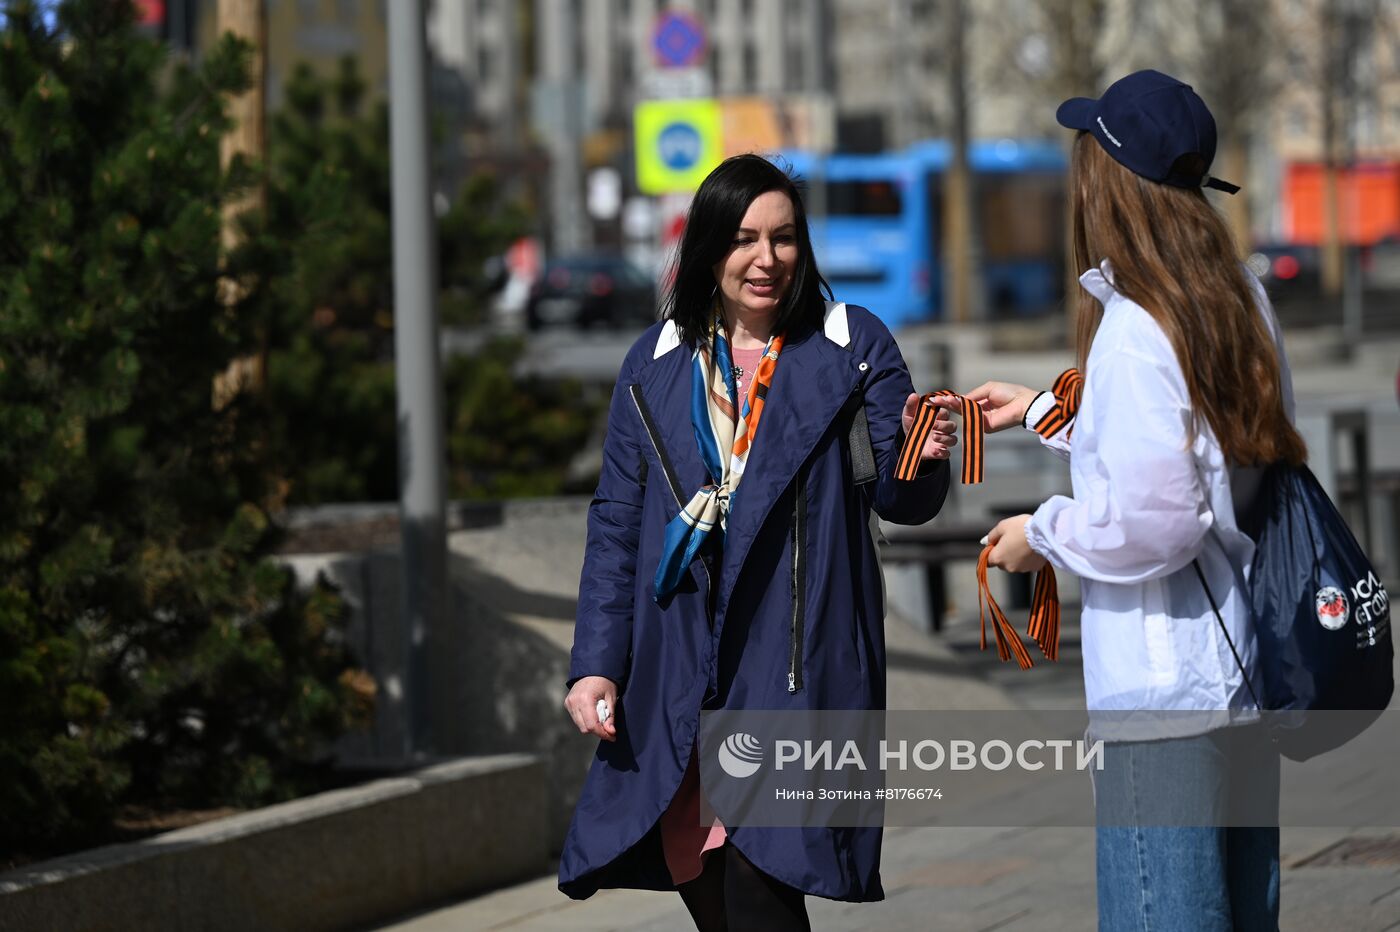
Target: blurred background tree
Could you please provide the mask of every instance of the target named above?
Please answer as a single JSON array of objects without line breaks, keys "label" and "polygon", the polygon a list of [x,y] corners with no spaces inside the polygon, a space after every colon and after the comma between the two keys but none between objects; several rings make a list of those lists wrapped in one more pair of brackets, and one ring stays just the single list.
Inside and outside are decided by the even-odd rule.
[{"label": "blurred background tree", "polygon": [[[69,0],[49,19],[31,2],[6,2],[0,43],[0,364],[0,697],[0,847],[36,853],[99,835],[121,803],[254,805],[299,794],[317,783],[333,739],[367,716],[374,689],[343,645],[344,606],[326,585],[301,593],[287,570],[270,558],[279,534],[270,516],[284,504],[266,400],[244,393],[216,407],[211,385],[232,360],[255,351],[270,302],[261,297],[229,305],[216,294],[226,261],[220,246],[220,206],[252,178],[241,162],[222,172],[217,141],[225,130],[224,95],[246,86],[248,47],[226,39],[195,69],[167,67],[162,49],[133,32],[131,4],[109,0]],[[228,258],[228,269],[248,269],[260,256],[252,249]]]},{"label": "blurred background tree", "polygon": [[[388,118],[383,101],[365,113],[365,88],[350,58],[332,79],[318,77],[308,66],[297,67],[286,88],[284,107],[270,120],[266,216],[245,218],[248,248],[239,277],[263,282],[249,297],[273,323],[269,343],[267,398],[273,428],[272,457],[285,468],[291,504],[397,499],[397,430],[394,393]],[[598,408],[571,384],[512,376],[524,344],[499,338],[472,354],[451,358],[444,367],[449,437],[450,495],[461,498],[556,494],[563,489],[568,464],[591,430]],[[471,175],[439,220],[441,315],[445,325],[465,327],[485,323],[495,282],[491,262],[528,228],[528,218],[489,175]]]}]

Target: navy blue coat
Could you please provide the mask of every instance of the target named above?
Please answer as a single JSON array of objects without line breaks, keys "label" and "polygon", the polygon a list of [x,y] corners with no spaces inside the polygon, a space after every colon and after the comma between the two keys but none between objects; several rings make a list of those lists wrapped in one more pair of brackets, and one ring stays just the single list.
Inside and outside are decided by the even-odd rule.
[{"label": "navy blue coat", "polygon": [[[600,888],[674,889],[662,852],[657,821],[678,789],[696,741],[699,712],[704,709],[884,709],[885,673],[883,584],[869,522],[871,510],[893,523],[923,523],[939,512],[949,484],[948,463],[940,461],[911,483],[892,477],[902,437],[901,413],[912,384],[898,347],[884,324],[863,308],[847,307],[848,347],[817,331],[790,334],[781,353],[750,459],[730,514],[723,556],[695,560],[676,595],[657,604],[652,583],[666,525],[707,479],[691,426],[692,351],[683,344],[655,358],[662,323],[645,332],[626,356],[612,400],[601,477],[590,513],[569,679],[601,675],[619,684],[616,742],[600,742],[562,851],[559,888],[573,898],[585,898]],[[759,869],[809,894],[847,901],[880,900],[880,828],[768,828],[736,826],[728,838]],[[847,436],[856,405],[864,403],[879,476],[865,485],[854,485]]]}]

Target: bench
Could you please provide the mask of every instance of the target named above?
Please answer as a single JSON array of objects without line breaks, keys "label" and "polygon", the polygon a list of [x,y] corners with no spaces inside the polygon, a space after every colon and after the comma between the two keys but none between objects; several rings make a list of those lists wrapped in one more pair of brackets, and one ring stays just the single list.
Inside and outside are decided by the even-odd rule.
[{"label": "bench", "polygon": [[[921,564],[925,570],[931,630],[937,634],[943,630],[948,599],[946,564],[952,561],[977,561],[983,549],[981,540],[993,522],[984,520],[975,522],[936,522],[920,526],[901,526],[887,529],[886,540],[880,549],[880,559],[887,564]],[[1018,604],[1017,580],[1013,578],[1011,604]]]}]

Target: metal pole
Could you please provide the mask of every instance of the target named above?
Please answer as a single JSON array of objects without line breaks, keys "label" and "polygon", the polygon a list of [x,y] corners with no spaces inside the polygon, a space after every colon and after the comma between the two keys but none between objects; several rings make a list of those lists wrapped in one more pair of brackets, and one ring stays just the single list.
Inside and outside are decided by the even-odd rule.
[{"label": "metal pole", "polygon": [[[1359,180],[1356,173],[1356,158],[1358,146],[1358,84],[1356,71],[1362,35],[1362,12],[1354,0],[1344,5],[1344,42],[1342,88],[1344,123],[1341,130],[1344,141],[1344,159],[1349,181],[1345,209],[1340,212],[1345,219],[1343,240],[1345,253],[1342,284],[1344,341],[1351,353],[1359,351],[1363,334],[1363,286],[1360,259],[1360,207]],[[1363,508],[1369,508],[1369,503],[1364,501]]]},{"label": "metal pole", "polygon": [[1321,276],[1323,292],[1329,303],[1341,295],[1344,274],[1343,235],[1340,213],[1338,176],[1341,144],[1339,137],[1345,130],[1345,116],[1339,111],[1343,105],[1341,76],[1350,67],[1345,62],[1346,49],[1340,47],[1345,40],[1345,25],[1338,21],[1340,14],[1334,3],[1324,3],[1321,11],[1324,48],[1324,62],[1322,88],[1323,198],[1324,227],[1321,260]]},{"label": "metal pole", "polygon": [[547,110],[555,124],[548,128],[546,143],[551,163],[550,210],[554,251],[556,255],[580,251],[585,245],[581,180],[580,139],[583,117],[574,40],[576,6],[568,0],[536,0],[536,26],[539,31],[539,66],[543,76],[542,84],[548,103]]},{"label": "metal pole", "polygon": [[422,0],[395,0],[387,5],[389,66],[392,188],[392,217],[401,540],[406,722],[403,751],[407,759],[428,749],[426,642],[432,632],[441,632],[445,616],[445,460],[442,393],[438,344],[437,287],[437,248],[431,201],[425,22]]}]

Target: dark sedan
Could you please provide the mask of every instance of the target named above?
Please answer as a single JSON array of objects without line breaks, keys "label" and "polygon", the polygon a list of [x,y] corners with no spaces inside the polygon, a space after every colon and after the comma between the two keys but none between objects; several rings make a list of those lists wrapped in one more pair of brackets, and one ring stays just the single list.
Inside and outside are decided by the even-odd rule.
[{"label": "dark sedan", "polygon": [[649,325],[656,320],[657,289],[651,278],[621,257],[601,255],[583,255],[560,258],[547,263],[540,278],[532,288],[526,308],[526,323],[530,330],[558,327],[621,329]]}]

